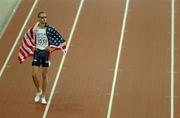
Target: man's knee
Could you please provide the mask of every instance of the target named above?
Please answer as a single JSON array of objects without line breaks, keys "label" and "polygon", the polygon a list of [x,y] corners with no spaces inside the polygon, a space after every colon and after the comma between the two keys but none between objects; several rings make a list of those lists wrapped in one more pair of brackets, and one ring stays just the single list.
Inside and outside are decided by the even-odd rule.
[{"label": "man's knee", "polygon": [[46,79],[48,74],[48,68],[46,66],[45,68],[43,67],[42,71],[42,75],[43,79]]},{"label": "man's knee", "polygon": [[36,78],[37,78],[37,74],[35,73],[32,74],[33,79]]},{"label": "man's knee", "polygon": [[37,77],[37,72],[35,71],[32,72],[32,77],[35,78]]},{"label": "man's knee", "polygon": [[32,67],[32,76],[33,78],[37,78],[38,68],[39,67],[33,66]]},{"label": "man's knee", "polygon": [[42,77],[43,79],[47,79],[47,72],[42,72]]}]

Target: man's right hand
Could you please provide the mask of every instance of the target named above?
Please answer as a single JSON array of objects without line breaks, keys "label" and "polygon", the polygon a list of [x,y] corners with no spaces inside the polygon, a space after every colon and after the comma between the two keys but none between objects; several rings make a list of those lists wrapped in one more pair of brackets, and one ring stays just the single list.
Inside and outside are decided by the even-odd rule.
[{"label": "man's right hand", "polygon": [[36,47],[33,47],[32,51],[34,51],[32,52],[36,51]]}]

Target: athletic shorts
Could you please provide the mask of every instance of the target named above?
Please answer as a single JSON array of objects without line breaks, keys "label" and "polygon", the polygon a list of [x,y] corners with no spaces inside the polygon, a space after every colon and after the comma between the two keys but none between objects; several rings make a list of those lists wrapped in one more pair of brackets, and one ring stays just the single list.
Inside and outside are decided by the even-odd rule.
[{"label": "athletic shorts", "polygon": [[38,66],[41,67],[39,66],[45,67],[49,67],[50,66],[49,55],[49,51],[45,50],[41,50],[37,49],[34,53],[33,62],[32,61],[32,66]]}]

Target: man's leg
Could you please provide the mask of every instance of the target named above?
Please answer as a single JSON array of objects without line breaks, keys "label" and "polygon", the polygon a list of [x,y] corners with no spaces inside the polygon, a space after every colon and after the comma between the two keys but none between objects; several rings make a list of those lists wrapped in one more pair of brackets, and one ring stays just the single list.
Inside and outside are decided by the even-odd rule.
[{"label": "man's leg", "polygon": [[[43,80],[42,85],[42,101],[40,101],[44,104],[46,104],[46,102],[45,97],[47,93],[48,83],[48,67],[42,67],[42,76]],[[43,101],[43,99],[44,99],[44,100]]]},{"label": "man's leg", "polygon": [[34,84],[37,90],[37,92],[40,92],[41,90],[40,86],[40,82],[37,76],[39,68],[38,66],[32,66],[32,76]]},{"label": "man's leg", "polygon": [[37,103],[39,102],[42,94],[42,91],[40,87],[40,82],[37,76],[39,69],[39,67],[37,66],[32,66],[32,76],[34,84],[37,90],[36,96],[34,98],[34,102]]}]

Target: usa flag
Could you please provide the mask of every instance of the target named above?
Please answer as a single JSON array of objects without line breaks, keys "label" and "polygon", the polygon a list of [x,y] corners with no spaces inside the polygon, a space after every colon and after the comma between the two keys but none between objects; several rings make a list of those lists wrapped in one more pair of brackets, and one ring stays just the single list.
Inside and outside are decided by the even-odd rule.
[{"label": "usa flag", "polygon": [[[35,48],[36,40],[36,34],[35,36],[37,25],[38,27],[38,23],[37,23],[27,31],[23,37],[22,41],[18,54],[18,59],[20,63],[24,62],[24,60],[28,57],[29,57],[33,56],[34,52],[33,51],[34,46]],[[54,47],[57,50],[64,50],[66,47],[66,43],[64,39],[61,34],[57,31],[57,29],[52,26],[51,26],[47,24],[46,27],[46,32],[48,40],[49,45],[50,47]]]}]

